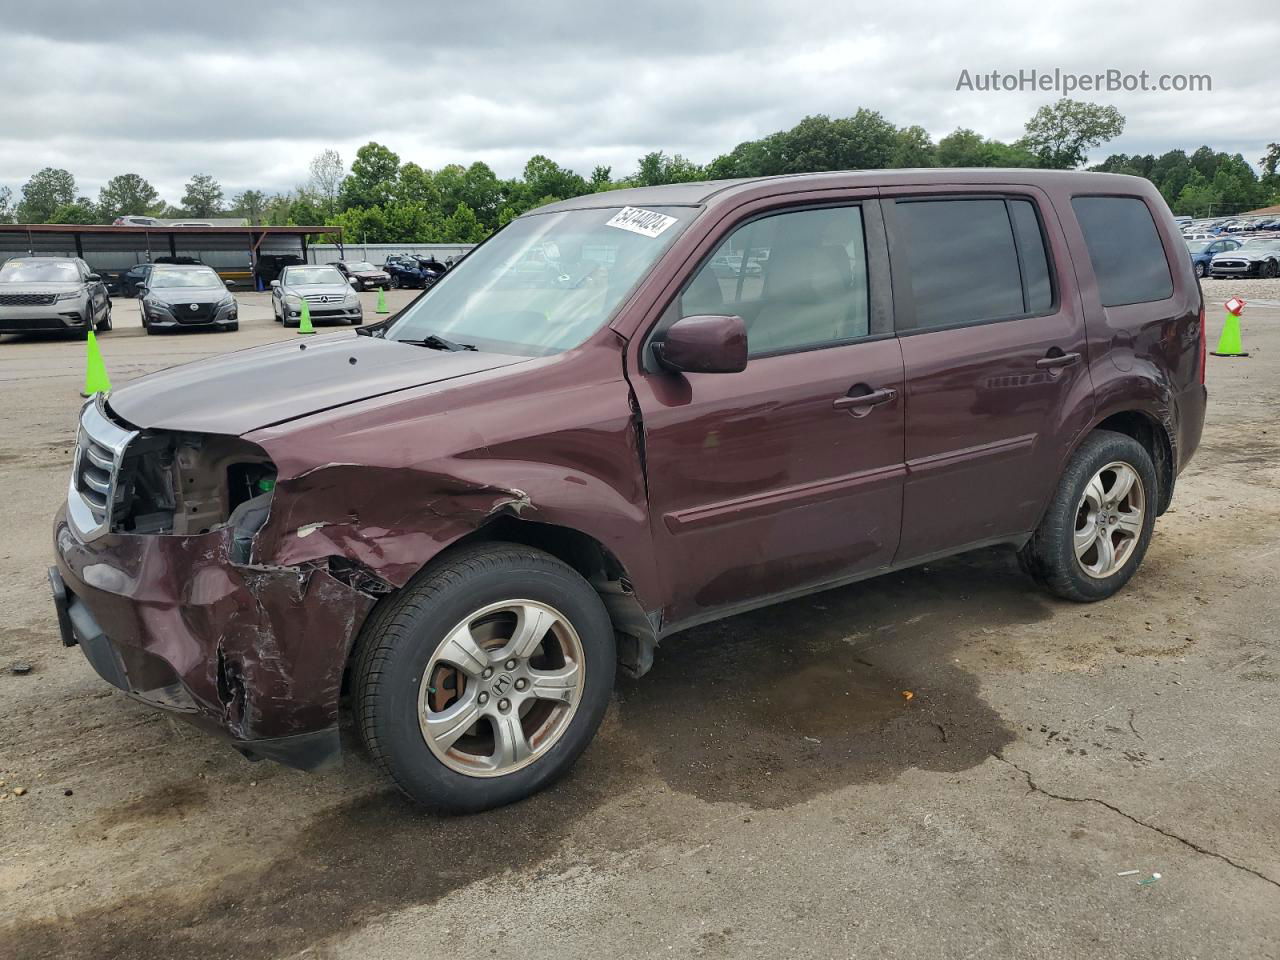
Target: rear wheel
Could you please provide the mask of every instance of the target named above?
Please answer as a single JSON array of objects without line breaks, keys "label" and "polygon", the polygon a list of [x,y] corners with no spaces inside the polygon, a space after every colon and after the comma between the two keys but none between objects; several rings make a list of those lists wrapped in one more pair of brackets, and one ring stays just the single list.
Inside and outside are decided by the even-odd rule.
[{"label": "rear wheel", "polygon": [[371,619],[362,639],[354,674],[356,720],[371,755],[410,798],[448,812],[472,812],[508,804],[540,790],[565,773],[591,740],[604,714],[613,683],[616,653],[612,625],[596,591],[571,568],[542,551],[515,544],[486,544],[461,551],[426,572]]},{"label": "rear wheel", "polygon": [[1083,602],[1101,600],[1114,594],[1131,578],[1145,555],[1153,531],[1158,490],[1154,466],[1146,448],[1129,436],[1099,429],[1088,436],[1071,458],[1042,522],[1020,553],[1021,565],[1048,590],[1063,598]]}]

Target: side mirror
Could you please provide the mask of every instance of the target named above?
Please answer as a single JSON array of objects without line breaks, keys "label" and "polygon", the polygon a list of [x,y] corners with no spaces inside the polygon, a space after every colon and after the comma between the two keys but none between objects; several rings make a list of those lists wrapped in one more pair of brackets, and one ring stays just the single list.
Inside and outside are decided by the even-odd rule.
[{"label": "side mirror", "polygon": [[228,288],[232,287],[237,285],[238,281],[230,279],[224,279],[224,285]]},{"label": "side mirror", "polygon": [[278,289],[282,286],[280,280],[276,279],[271,281],[269,285],[273,289]]},{"label": "side mirror", "polygon": [[149,287],[144,284],[139,284],[136,288],[137,297],[142,298],[149,294]]},{"label": "side mirror", "polygon": [[348,285],[354,288],[358,286],[358,281],[354,278],[348,278]]},{"label": "side mirror", "polygon": [[97,282],[101,281],[101,276],[96,273],[87,274],[86,279],[91,282]]},{"label": "side mirror", "polygon": [[747,364],[747,334],[744,320],[740,316],[696,315],[679,319],[667,330],[664,339],[651,343],[654,356],[662,367],[675,371],[693,373],[734,373],[743,371]]}]

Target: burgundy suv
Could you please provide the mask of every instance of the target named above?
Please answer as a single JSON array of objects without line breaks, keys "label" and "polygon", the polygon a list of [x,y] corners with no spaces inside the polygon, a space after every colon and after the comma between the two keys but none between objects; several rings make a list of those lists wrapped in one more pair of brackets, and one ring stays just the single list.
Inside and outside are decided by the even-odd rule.
[{"label": "burgundy suv", "polygon": [[1021,170],[939,170],[808,175],[618,191],[550,205],[511,222],[395,318],[364,330],[248,350],[147,376],[84,407],[66,507],[55,520],[52,583],[63,635],[114,686],[226,737],[243,753],[310,769],[338,757],[340,716],[346,711],[374,757],[408,795],[444,810],[474,810],[511,802],[554,781],[587,746],[606,708],[616,669],[643,675],[660,640],[694,624],[994,543],[1015,546],[1029,575],[1058,596],[1083,602],[1108,598],[1132,577],[1200,435],[1206,403],[1202,298],[1171,213],[1149,181],[1113,175]]}]

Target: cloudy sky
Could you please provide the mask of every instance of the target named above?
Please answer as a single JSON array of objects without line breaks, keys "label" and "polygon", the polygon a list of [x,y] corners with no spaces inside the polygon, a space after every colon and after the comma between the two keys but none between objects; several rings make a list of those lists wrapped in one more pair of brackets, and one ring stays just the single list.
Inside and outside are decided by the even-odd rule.
[{"label": "cloudy sky", "polygon": [[849,115],[860,106],[875,109],[896,125],[921,124],[936,138],[962,125],[1001,139],[1015,139],[1035,108],[1060,96],[1052,92],[957,92],[959,72],[1046,70],[1212,75],[1211,93],[1076,93],[1077,98],[1115,104],[1129,120],[1124,136],[1098,152],[1156,152],[1206,143],[1256,162],[1269,142],[1280,140],[1280,11],[1255,3],[1238,23],[1218,18],[1205,2],[1121,5],[1101,0],[937,4],[913,0],[854,4],[820,0],[633,2],[623,10],[608,2],[474,0],[447,4],[216,0],[206,4],[0,0],[0,183],[18,192],[32,172],[47,165],[69,168],[87,195],[116,173],[140,172],[174,202],[192,173],[212,173],[230,194],[246,188],[287,189],[303,181],[310,157],[333,146],[349,161],[357,146],[374,139],[426,167],[482,159],[503,175],[517,174],[530,154],[542,153],[587,175],[595,164],[612,164],[615,176],[633,171],[637,156],[658,148],[704,162],[743,141],[792,125],[807,114]]}]

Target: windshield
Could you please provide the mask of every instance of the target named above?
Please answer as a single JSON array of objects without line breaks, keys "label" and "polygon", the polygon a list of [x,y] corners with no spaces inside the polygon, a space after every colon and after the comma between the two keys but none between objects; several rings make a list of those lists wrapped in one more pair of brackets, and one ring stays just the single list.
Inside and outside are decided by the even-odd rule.
[{"label": "windshield", "polygon": [[374,267],[371,263],[364,261],[347,263],[347,269],[354,272],[370,272],[375,271],[379,268]]},{"label": "windshield", "polygon": [[1209,245],[1211,241],[1198,241],[1188,243],[1188,249],[1193,254],[1202,253]]},{"label": "windshield", "polygon": [[80,278],[79,271],[74,263],[63,261],[35,261],[9,260],[0,267],[0,282],[79,282]]},{"label": "windshield", "polygon": [[534,356],[551,354],[574,348],[599,329],[696,213],[689,207],[642,209],[616,207],[531,215],[515,220],[461,261],[402,314],[385,334],[389,340],[419,340],[435,335],[483,349]]},{"label": "windshield", "polygon": [[1271,250],[1280,248],[1280,239],[1276,238],[1259,238],[1247,241],[1245,245],[1249,247],[1251,251],[1255,251],[1259,249],[1266,250]]},{"label": "windshield", "polygon": [[157,267],[152,271],[148,284],[149,288],[178,288],[210,287],[223,286],[220,277],[210,268],[198,269],[174,270]]},{"label": "windshield", "polygon": [[290,286],[309,285],[346,285],[347,281],[334,267],[291,267],[285,271],[284,280],[285,284]]}]

